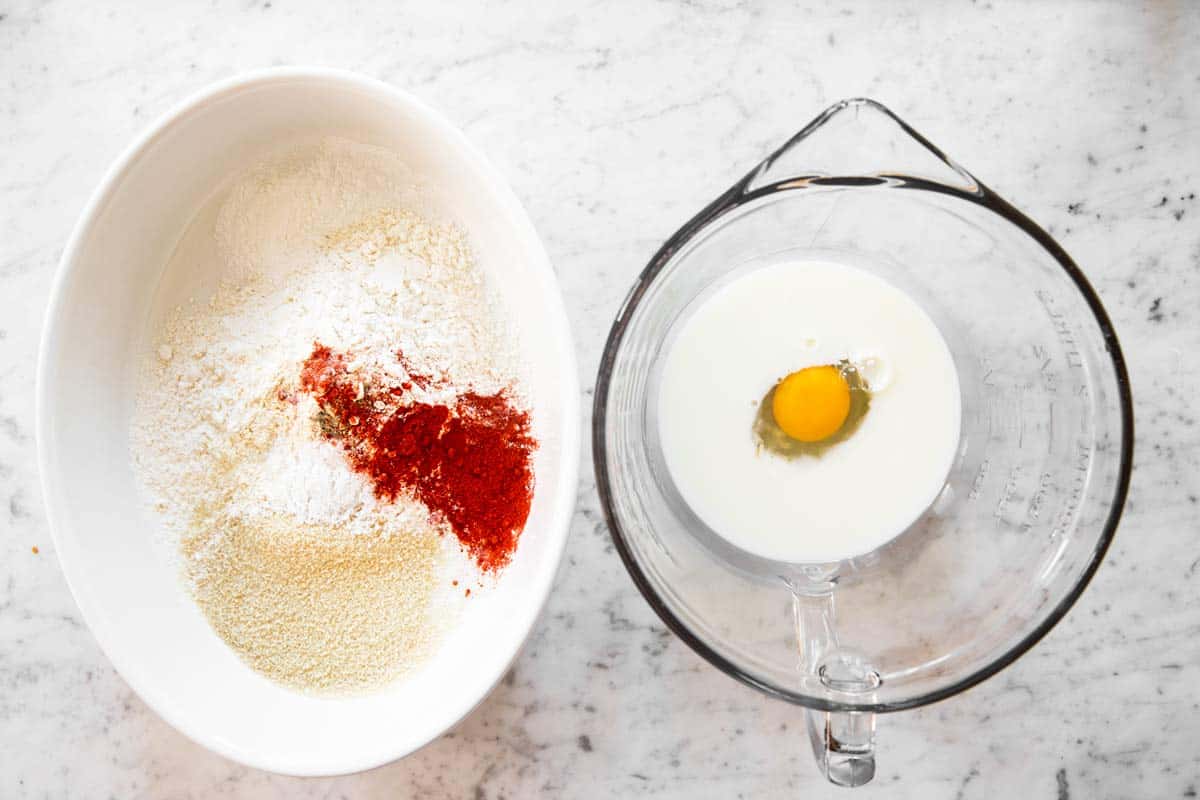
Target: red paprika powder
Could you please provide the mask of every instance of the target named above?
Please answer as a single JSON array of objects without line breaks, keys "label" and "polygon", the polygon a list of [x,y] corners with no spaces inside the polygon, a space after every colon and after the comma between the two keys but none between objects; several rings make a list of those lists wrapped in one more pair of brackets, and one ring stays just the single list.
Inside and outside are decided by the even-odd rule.
[{"label": "red paprika powder", "polygon": [[[529,413],[513,406],[503,391],[489,396],[466,391],[450,405],[403,401],[409,387],[378,385],[348,371],[346,356],[316,342],[301,371],[300,388],[314,397],[320,407],[317,420],[325,437],[342,446],[352,467],[371,479],[376,496],[389,502],[408,492],[425,504],[434,515],[445,520],[480,568],[493,572],[509,562],[527,518],[533,495],[532,455],[537,443],[531,435]],[[427,377],[410,375],[424,387]]]}]

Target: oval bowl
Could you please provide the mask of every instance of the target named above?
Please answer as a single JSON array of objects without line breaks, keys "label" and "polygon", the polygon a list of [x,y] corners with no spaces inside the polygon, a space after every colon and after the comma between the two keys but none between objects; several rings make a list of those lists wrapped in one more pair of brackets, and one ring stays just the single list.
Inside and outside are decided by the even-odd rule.
[{"label": "oval bowl", "polygon": [[[238,762],[275,772],[306,776],[341,774],[372,768],[409,754],[448,730],[480,703],[507,670],[535,623],[560,563],[575,498],[579,449],[579,386],[567,318],[548,257],[525,211],[497,172],[451,123],[409,94],[359,75],[326,69],[282,68],[241,76],[206,89],[167,113],[121,155],[92,196],[64,252],[53,287],[39,355],[37,397],[38,454],[47,514],[60,562],[84,619],[122,677],[162,717],[193,740]],[[467,230],[479,262],[516,328],[540,448],[536,457],[534,504],[516,556],[494,590],[469,607],[434,657],[416,673],[377,693],[351,697],[313,697],[284,689],[251,670],[215,635],[153,543],[156,521],[140,502],[131,465],[129,433],[135,393],[135,366],[144,350],[151,311],[171,253],[193,216],[222,181],[260,160],[284,139],[333,134],[395,150],[441,196],[453,198],[452,216]]]}]

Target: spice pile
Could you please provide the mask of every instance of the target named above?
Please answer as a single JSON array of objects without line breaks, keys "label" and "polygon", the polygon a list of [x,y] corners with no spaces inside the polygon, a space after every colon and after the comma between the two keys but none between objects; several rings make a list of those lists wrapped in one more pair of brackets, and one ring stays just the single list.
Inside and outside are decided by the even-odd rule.
[{"label": "spice pile", "polygon": [[283,684],[308,691],[363,691],[394,680],[429,657],[475,587],[476,595],[512,557],[531,505],[536,444],[508,333],[459,229],[432,221],[421,205],[423,193],[394,153],[330,138],[288,151],[244,177],[199,214],[168,265],[168,275],[203,269],[222,278],[210,300],[183,302],[162,320],[139,383],[133,430],[134,461],[146,496],[164,521],[166,552],[178,562],[186,585],[218,634],[251,666]]},{"label": "spice pile", "polygon": [[[445,520],[481,568],[494,571],[508,562],[529,512],[532,495],[531,452],[535,444],[529,433],[529,414],[513,407],[503,392],[483,396],[471,390],[456,397],[452,403],[421,403],[408,398],[417,383],[428,387],[430,379],[410,370],[404,383],[389,385],[372,374],[354,371],[347,364],[347,356],[318,343],[304,365],[299,388],[311,394],[319,405],[318,422],[324,438],[341,444],[351,465],[371,479],[377,496],[390,502],[411,493],[435,515]],[[403,365],[402,352],[396,358]]]}]

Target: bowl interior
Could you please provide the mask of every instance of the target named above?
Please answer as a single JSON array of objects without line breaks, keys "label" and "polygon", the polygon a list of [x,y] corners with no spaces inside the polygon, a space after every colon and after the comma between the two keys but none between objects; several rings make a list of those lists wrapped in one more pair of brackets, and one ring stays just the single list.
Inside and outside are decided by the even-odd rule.
[{"label": "bowl interior", "polygon": [[[737,678],[790,700],[815,707],[894,710],[940,698],[987,676],[1024,651],[1064,613],[1099,563],[1120,513],[1128,477],[1131,437],[1127,383],[1111,329],[1091,290],[1068,258],[1046,236],[1002,203],[931,184],[906,184],[894,178],[798,181],[752,193],[726,208],[684,241],[670,242],[644,275],[616,325],[602,370],[596,436],[601,487],[622,553],[647,597],[669,624],[703,655]],[[807,259],[840,261],[873,272],[912,296],[938,325],[953,355],[963,396],[959,451],[940,496],[905,533],[872,553],[842,563],[798,566],[765,561],[728,545],[683,504],[658,448],[656,382],[673,333],[699,295],[733,275],[766,264]],[[819,675],[823,660],[802,658],[791,590],[812,575],[835,576],[833,624],[836,640],[825,656],[862,662],[880,679],[860,694],[834,690]],[[862,503],[871,503],[873,486],[861,486]]]},{"label": "bowl interior", "polygon": [[[330,774],[370,768],[410,752],[446,730],[478,703],[502,675],[527,635],[549,591],[561,555],[574,496],[578,441],[578,387],[565,313],[544,251],[519,203],[460,133],[418,102],[381,84],[338,73],[289,70],[238,80],[208,92],[172,113],[115,168],[86,213],[64,257],[43,344],[39,392],[39,435],[46,500],[61,562],[85,618],[116,667],[136,691],[171,723],[200,742],[246,764],[292,774]],[[285,690],[250,670],[220,641],[151,544],[156,519],[139,503],[128,453],[135,367],[147,346],[148,320],[183,292],[212,291],[205,275],[163,275],[170,254],[195,213],[221,184],[291,138],[335,135],[398,151],[427,186],[436,187],[435,204],[467,230],[477,257],[516,326],[539,440],[534,504],[516,556],[493,592],[472,604],[435,657],[416,674],[381,692],[354,698],[317,698]]]}]

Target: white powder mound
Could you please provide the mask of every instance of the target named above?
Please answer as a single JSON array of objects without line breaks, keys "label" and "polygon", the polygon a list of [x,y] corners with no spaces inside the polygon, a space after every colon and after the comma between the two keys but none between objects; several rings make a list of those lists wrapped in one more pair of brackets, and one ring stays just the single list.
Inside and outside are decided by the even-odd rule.
[{"label": "white powder mound", "polygon": [[346,525],[367,515],[363,512],[375,507],[371,486],[359,474],[347,469],[343,455],[327,443],[308,437],[277,437],[270,445],[260,461],[242,465],[242,474],[235,474],[232,479],[241,491],[230,503],[230,508],[245,519],[281,513],[305,524],[320,524]]},{"label": "white powder mound", "polygon": [[[454,536],[413,497],[381,502],[366,478],[350,469],[342,452],[319,435],[316,401],[296,389],[302,364],[318,341],[399,384],[411,380],[414,401],[440,403],[470,389],[488,395],[502,390],[522,402],[511,336],[491,302],[462,231],[422,217],[419,188],[396,153],[343,140],[328,139],[288,150],[244,176],[223,195],[206,231],[189,231],[183,241],[206,239],[216,260],[204,266],[221,279],[210,300],[183,305],[155,334],[139,382],[132,436],[134,461],[144,492],[156,510],[190,589],[217,630],[250,664],[287,684],[309,689],[346,690],[389,681],[428,654],[437,628],[467,582],[478,588],[482,577],[458,550]],[[363,597],[339,589],[348,628],[330,636],[338,651],[283,658],[287,641],[333,623],[289,606],[321,569],[320,554],[336,552],[346,580],[363,580]],[[387,580],[367,565],[348,568],[347,542],[382,548],[380,562],[402,564],[415,599],[404,613],[376,614]],[[381,625],[404,626],[371,641],[385,641],[384,656],[353,638],[352,632],[379,619]],[[294,631],[276,619],[241,619],[238,593],[262,598],[244,611],[296,621]],[[290,529],[303,546],[294,581],[276,572],[299,552],[286,550]],[[370,665],[317,664],[312,659],[353,659],[355,652]],[[274,584],[288,583],[291,593],[255,583],[269,573]],[[246,558],[271,558],[270,568],[247,568]],[[178,251],[172,260],[190,266],[196,256]],[[271,632],[246,638],[239,631]],[[437,538],[434,548],[417,544]]]},{"label": "white powder mound", "polygon": [[382,209],[406,208],[423,217],[423,190],[399,156],[391,151],[342,139],[329,138],[292,147],[257,166],[230,188],[217,217],[215,231],[221,262],[238,277],[261,273],[287,273],[295,267],[295,256],[319,250],[325,234],[359,222],[365,217]]}]

